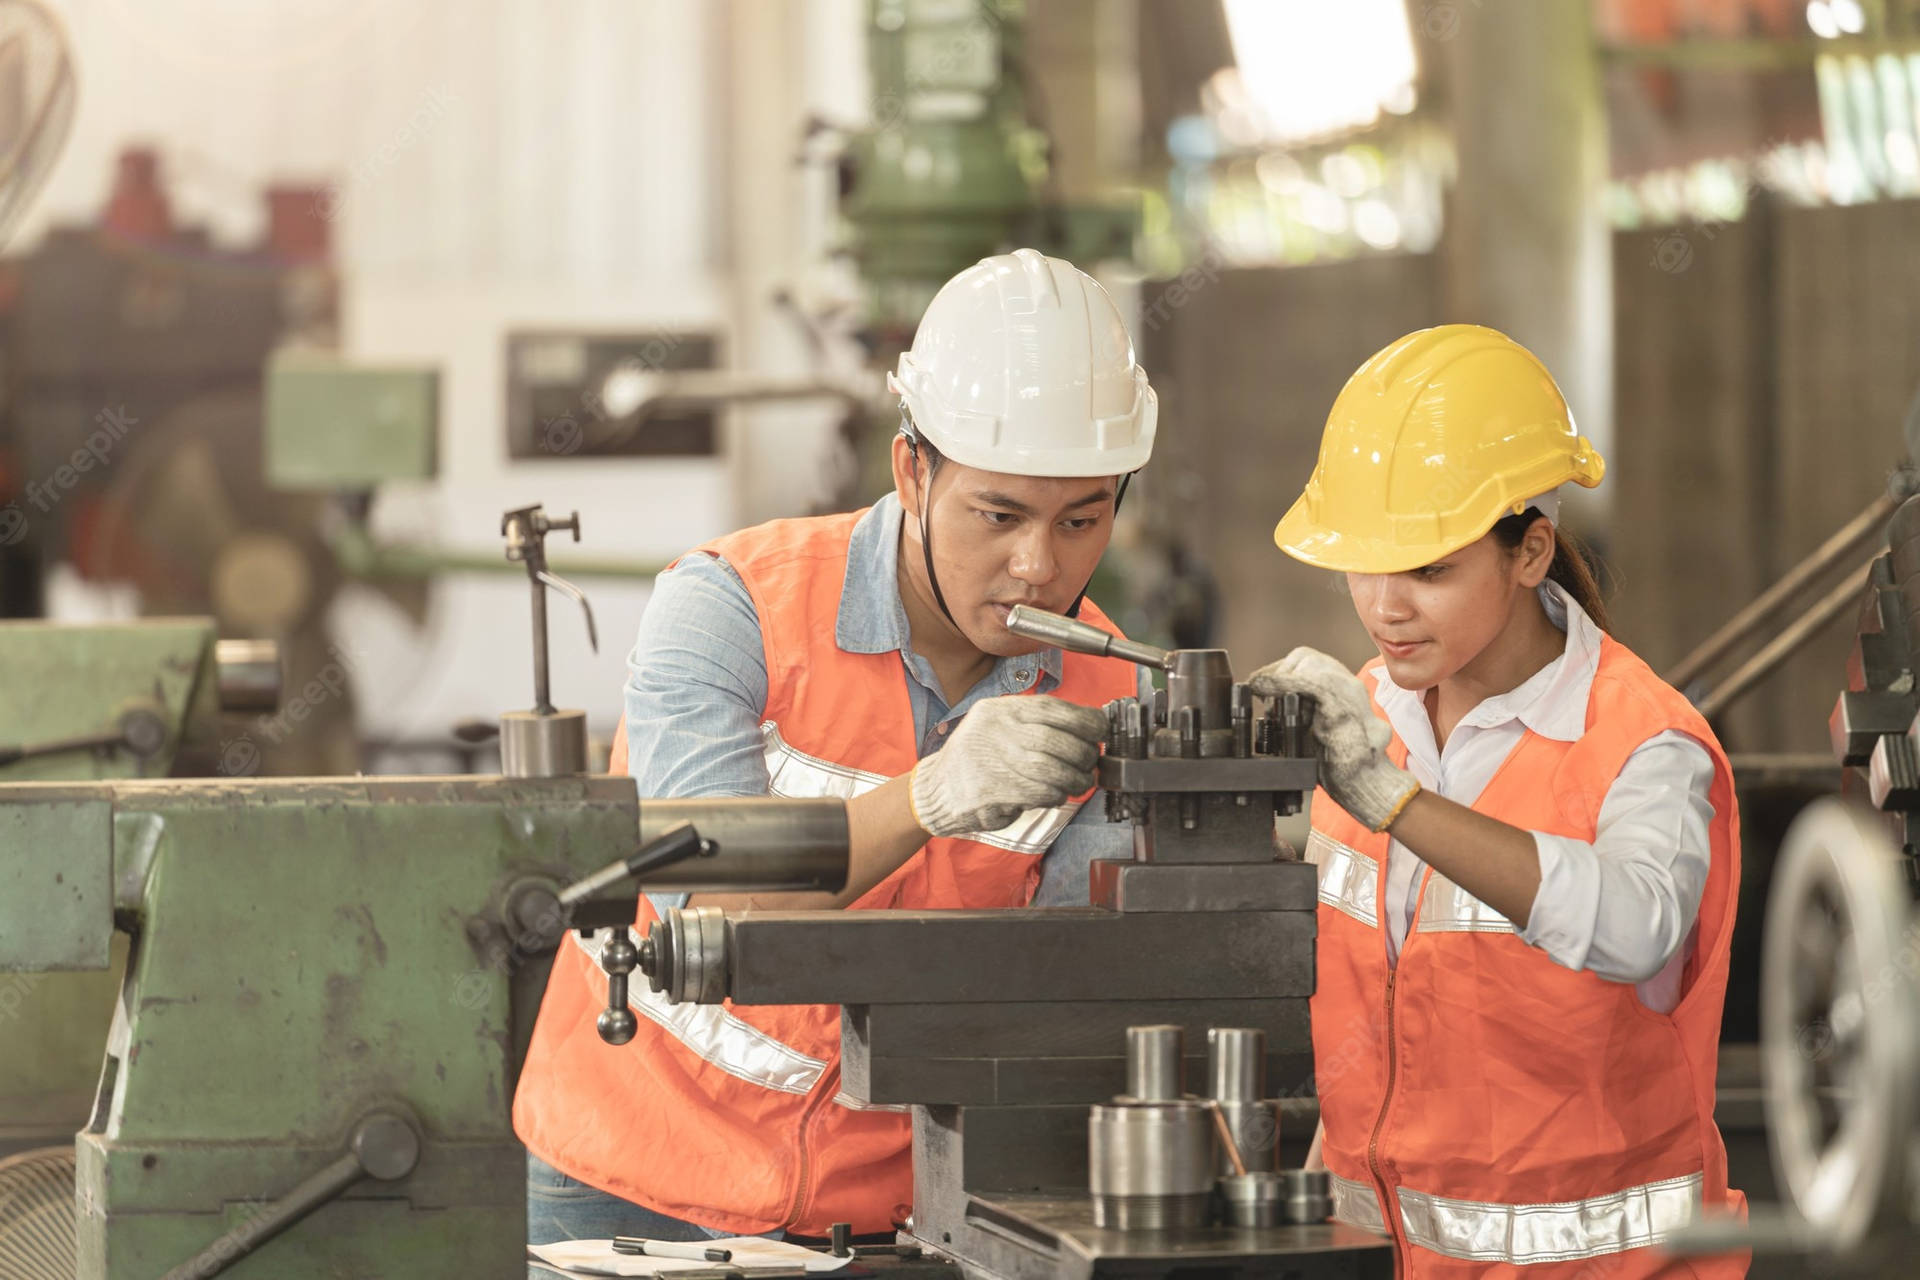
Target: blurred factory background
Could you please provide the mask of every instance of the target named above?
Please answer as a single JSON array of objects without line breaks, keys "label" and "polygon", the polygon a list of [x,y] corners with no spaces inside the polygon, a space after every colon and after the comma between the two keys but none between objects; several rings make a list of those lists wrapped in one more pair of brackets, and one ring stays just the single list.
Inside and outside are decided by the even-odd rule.
[{"label": "blurred factory background", "polygon": [[[1541,351],[1612,464],[1612,481],[1573,517],[1613,566],[1621,634],[1658,665],[1670,665],[1877,495],[1900,450],[1920,318],[1920,65],[1913,4],[1831,0],[1524,0],[888,2],[496,4],[69,0],[54,7],[71,44],[70,135],[7,249],[0,491],[10,514],[0,591],[7,615],[66,618],[213,611],[228,633],[280,637],[310,670],[344,661],[352,691],[264,756],[272,772],[413,766],[461,720],[491,715],[529,657],[524,629],[497,624],[522,593],[498,556],[498,511],[535,498],[582,513],[583,557],[617,562],[589,584],[609,642],[590,656],[576,618],[558,622],[556,693],[608,733],[649,566],[744,522],[858,503],[875,488],[859,445],[887,435],[879,375],[931,288],[961,262],[1024,234],[1095,268],[1127,301],[1170,428],[1115,567],[1133,628],[1258,654],[1305,642],[1357,659],[1365,639],[1324,579],[1276,554],[1260,533],[1306,476],[1332,392],[1383,336],[1446,319],[1493,323]],[[352,476],[299,456],[277,478],[263,445],[348,455],[372,429],[324,412],[267,429],[265,368],[274,357],[386,369],[419,399],[407,442]],[[1721,720],[1735,751],[1817,752],[1853,622],[1838,617]],[[104,428],[111,452],[83,475],[57,465]],[[652,374],[720,372],[678,399]]]},{"label": "blurred factory background", "polygon": [[[1161,402],[1161,446],[1131,499],[1098,593],[1129,632],[1163,644],[1227,646],[1244,669],[1306,643],[1356,663],[1371,654],[1339,581],[1279,555],[1269,531],[1311,470],[1327,408],[1356,364],[1399,333],[1444,321],[1495,325],[1542,355],[1609,464],[1608,484],[1570,504],[1568,522],[1605,557],[1619,636],[1706,704],[1744,774],[1750,875],[1726,1037],[1754,1041],[1759,910],[1779,829],[1806,798],[1841,787],[1828,720],[1857,660],[1863,578],[1919,424],[1908,419],[1920,381],[1920,0],[274,0],[57,0],[0,6],[0,144],[20,165],[0,208],[0,616],[68,620],[211,614],[222,636],[278,640],[288,661],[288,703],[182,748],[180,772],[243,774],[488,771],[498,754],[472,726],[529,697],[525,572],[501,555],[501,511],[538,502],[580,518],[580,544],[555,542],[554,569],[586,589],[599,623],[597,654],[577,611],[553,610],[553,699],[612,736],[629,649],[654,570],[696,543],[761,519],[859,506],[879,493],[877,460],[895,425],[882,378],[938,283],[986,252],[1034,243],[1094,271],[1123,303]],[[1724,1119],[1738,1183],[1768,1195],[1756,1076],[1736,1051]],[[1697,649],[1810,554],[1825,551],[1735,644]]]}]

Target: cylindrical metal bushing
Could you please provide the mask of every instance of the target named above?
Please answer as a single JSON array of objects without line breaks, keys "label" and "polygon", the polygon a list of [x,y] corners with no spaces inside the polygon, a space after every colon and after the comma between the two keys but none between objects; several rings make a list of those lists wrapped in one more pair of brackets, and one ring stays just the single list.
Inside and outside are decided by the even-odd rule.
[{"label": "cylindrical metal bushing", "polygon": [[1329,1177],[1327,1170],[1287,1169],[1280,1174],[1283,1183],[1282,1220],[1289,1225],[1306,1225],[1323,1223],[1333,1214]]},{"label": "cylindrical metal bushing", "polygon": [[1198,1100],[1143,1102],[1129,1100],[1091,1107],[1089,1130],[1090,1185],[1096,1226],[1129,1232],[1205,1226],[1214,1184],[1215,1139],[1209,1104]]},{"label": "cylindrical metal bushing", "polygon": [[[1271,1172],[1277,1167],[1279,1117],[1277,1104],[1265,1098],[1265,1034],[1258,1028],[1210,1028],[1208,1035],[1211,1096],[1218,1102],[1223,1118],[1248,1172]],[[1224,1176],[1233,1172],[1232,1161],[1222,1145],[1218,1172]]]},{"label": "cylindrical metal bushing", "polygon": [[530,711],[507,712],[500,717],[500,740],[503,775],[516,778],[560,777],[587,773],[587,728],[585,711],[563,710],[547,714]]},{"label": "cylindrical metal bushing", "polygon": [[725,914],[718,906],[671,908],[649,935],[658,955],[661,948],[666,949],[666,971],[662,973],[658,962],[649,977],[653,990],[663,992],[670,1003],[721,1004],[728,996],[730,959]]},{"label": "cylindrical metal bushing", "polygon": [[1252,1172],[1242,1175],[1229,1174],[1221,1177],[1218,1184],[1225,1207],[1228,1225],[1246,1228],[1282,1226],[1286,1188],[1282,1175],[1273,1171]]},{"label": "cylindrical metal bushing", "polygon": [[1178,1025],[1130,1026],[1127,1031],[1127,1097],[1143,1101],[1179,1100],[1184,1094],[1184,1029]]},{"label": "cylindrical metal bushing", "polygon": [[835,799],[737,798],[653,799],[640,798],[638,845],[647,845],[684,822],[717,847],[712,855],[689,858],[646,872],[644,887],[650,892],[722,892],[731,890],[762,892],[839,892],[846,884],[850,835],[845,801]]}]

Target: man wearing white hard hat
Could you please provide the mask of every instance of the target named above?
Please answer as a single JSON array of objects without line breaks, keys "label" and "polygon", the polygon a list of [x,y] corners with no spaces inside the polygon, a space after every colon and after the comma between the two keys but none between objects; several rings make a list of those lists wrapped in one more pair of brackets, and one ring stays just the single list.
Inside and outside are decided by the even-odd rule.
[{"label": "man wearing white hard hat", "polygon": [[[1158,405],[1115,304],[1096,282],[1069,263],[1026,249],[984,260],[955,277],[934,298],[888,386],[901,397],[902,425],[891,454],[895,492],[862,513],[771,522],[701,546],[659,577],[631,658],[625,720],[612,768],[633,775],[643,796],[843,796],[849,801],[852,867],[843,893],[769,898],[782,909],[989,908],[1085,903],[1088,859],[1128,856],[1131,835],[1086,804],[1110,700],[1142,693],[1142,673],[1127,663],[1046,649],[1005,629],[1009,609],[1025,604],[1115,630],[1083,593],[1108,542],[1126,481],[1152,453]],[[601,1044],[594,1026],[607,989],[596,940],[575,938],[557,958],[516,1100],[515,1128],[530,1150],[529,1241],[637,1235],[676,1239],[777,1232],[821,1237],[838,1221],[860,1233],[885,1232],[912,1202],[908,1117],[898,1109],[866,1108],[839,1090],[839,1011],[829,1006],[673,1006],[638,983],[639,1036],[622,1048]],[[639,931],[679,899],[642,903]],[[701,894],[699,903],[744,908],[751,898]]]}]

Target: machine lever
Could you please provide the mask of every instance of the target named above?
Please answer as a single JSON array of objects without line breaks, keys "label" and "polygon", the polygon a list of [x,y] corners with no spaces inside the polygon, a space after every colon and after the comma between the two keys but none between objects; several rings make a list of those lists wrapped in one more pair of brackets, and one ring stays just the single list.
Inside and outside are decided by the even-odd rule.
[{"label": "machine lever", "polygon": [[558,898],[563,911],[589,899],[625,879],[641,876],[693,857],[709,857],[719,853],[718,843],[701,837],[691,822],[682,822],[642,846],[631,855],[613,862],[561,891]]},{"label": "machine lever", "polygon": [[538,581],[576,601],[582,607],[591,650],[598,654],[597,630],[590,604],[586,596],[578,587],[543,568],[535,572]]},{"label": "machine lever", "polygon": [[[718,852],[718,843],[701,837],[691,822],[681,822],[625,858],[617,860],[561,891],[557,899],[565,912],[627,878],[641,877],[689,858],[712,856]],[[630,1042],[637,1031],[637,1020],[629,1006],[630,975],[637,967],[652,972],[651,956],[645,962],[625,926],[615,926],[601,950],[600,964],[608,976],[608,1002],[595,1024],[602,1041],[617,1046]]]},{"label": "machine lever", "polygon": [[292,1192],[226,1233],[188,1261],[167,1272],[161,1280],[208,1280],[282,1233],[365,1178],[391,1182],[410,1174],[418,1162],[421,1146],[419,1134],[408,1120],[390,1111],[378,1111],[365,1116],[355,1128],[348,1151],[299,1184]]},{"label": "machine lever", "polygon": [[1166,650],[1114,636],[1099,628],[1070,618],[1025,606],[1015,606],[1010,612],[1006,628],[1015,634],[1073,652],[1117,658],[1159,670],[1169,670],[1169,654]]},{"label": "machine lever", "polygon": [[126,750],[143,759],[153,755],[165,745],[168,729],[164,716],[155,706],[135,705],[123,712],[112,731],[0,747],[0,766],[10,765],[22,759],[87,750]]}]

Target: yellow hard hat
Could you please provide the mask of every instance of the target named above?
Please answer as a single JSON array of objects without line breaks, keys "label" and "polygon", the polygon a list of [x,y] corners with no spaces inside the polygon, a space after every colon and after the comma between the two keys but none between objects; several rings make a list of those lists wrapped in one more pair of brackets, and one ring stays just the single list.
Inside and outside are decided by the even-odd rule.
[{"label": "yellow hard hat", "polygon": [[1538,358],[1502,333],[1475,325],[1449,325],[1412,332],[1378,352],[1355,372],[1336,399],[1323,434],[1317,465],[1301,496],[1276,526],[1275,542],[1284,552],[1311,565],[1348,572],[1397,573],[1431,563],[1481,538],[1502,516],[1523,512],[1527,501],[1569,481],[1594,488],[1605,473],[1604,459],[1576,429],[1562,393]]}]

